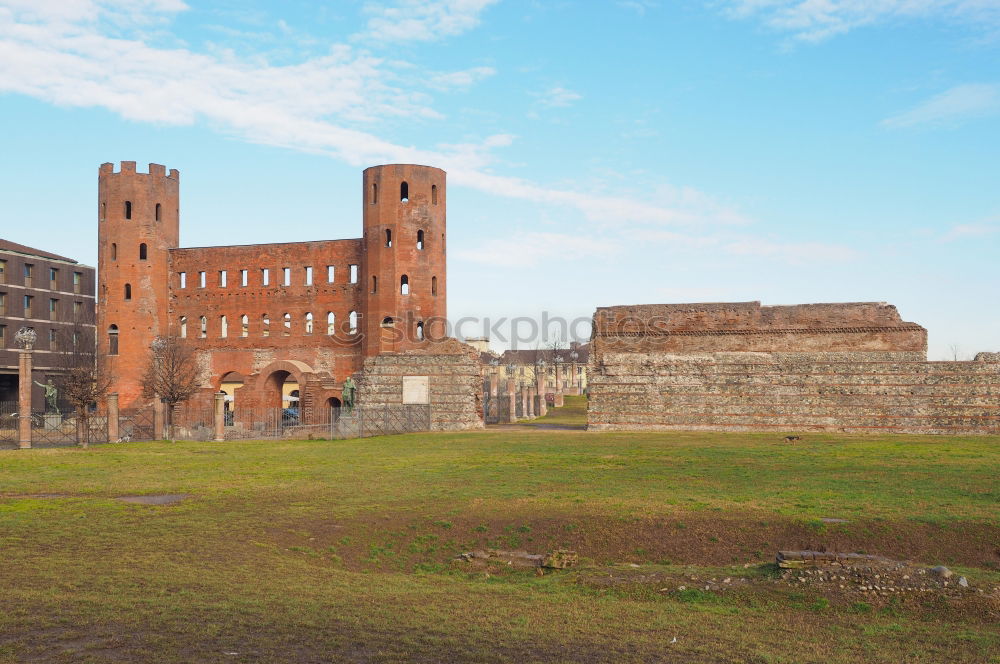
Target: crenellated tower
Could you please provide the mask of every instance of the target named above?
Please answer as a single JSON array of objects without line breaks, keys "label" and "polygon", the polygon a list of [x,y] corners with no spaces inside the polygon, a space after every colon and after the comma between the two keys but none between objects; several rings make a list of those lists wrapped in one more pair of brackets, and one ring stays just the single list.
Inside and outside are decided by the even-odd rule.
[{"label": "crenellated tower", "polygon": [[446,299],[446,173],[440,169],[427,166],[395,164],[371,167],[364,171],[363,253],[360,284],[364,291],[365,306],[359,328],[364,335],[362,345],[366,358],[384,352],[399,352],[427,345],[427,340],[442,338],[445,332]]},{"label": "crenellated tower", "polygon": [[110,392],[118,393],[121,406],[127,407],[142,401],[141,379],[148,357],[150,344],[156,336],[167,334],[169,295],[169,249],[179,247],[179,171],[173,168],[168,173],[163,165],[149,164],[149,173],[136,173],[136,162],[122,161],[120,171],[115,172],[113,163],[101,164],[99,171],[99,235],[97,317],[99,360],[109,368],[114,380]]}]

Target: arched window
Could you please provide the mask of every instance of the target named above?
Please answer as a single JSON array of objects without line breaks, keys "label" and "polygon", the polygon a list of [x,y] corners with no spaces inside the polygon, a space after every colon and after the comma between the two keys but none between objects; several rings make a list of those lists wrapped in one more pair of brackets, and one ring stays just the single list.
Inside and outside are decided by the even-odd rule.
[{"label": "arched window", "polygon": [[249,331],[249,317],[245,314],[241,316],[241,337],[248,337]]},{"label": "arched window", "polygon": [[313,315],[310,311],[305,314],[305,334],[309,335],[313,334]]},{"label": "arched window", "polygon": [[378,187],[377,183],[373,183],[371,191],[371,204],[377,204],[378,196]]},{"label": "arched window", "polygon": [[265,313],[262,316],[262,337],[269,337],[269,328],[270,322],[269,315]]},{"label": "arched window", "polygon": [[132,205],[131,201],[125,201],[124,206],[125,219],[132,219]]},{"label": "arched window", "polygon": [[207,338],[207,316],[201,316],[199,320],[200,320],[200,332],[199,334],[200,338]]},{"label": "arched window", "polygon": [[327,325],[327,335],[331,335],[335,334],[335,316],[333,312],[328,312],[326,317]]},{"label": "arched window", "polygon": [[161,219],[161,204],[157,203],[155,206],[155,221],[160,221]]},{"label": "arched window", "polygon": [[349,315],[349,333],[353,335],[358,333],[358,315],[356,311],[351,311]]},{"label": "arched window", "polygon": [[419,229],[417,233],[417,238],[416,247],[419,251],[424,249],[424,231]]},{"label": "arched window", "polygon": [[180,338],[187,338],[187,317],[182,315],[179,319],[180,333]]},{"label": "arched window", "polygon": [[437,295],[437,280],[436,276],[432,276],[432,280],[431,282],[432,287],[431,289],[433,297]]},{"label": "arched window", "polygon": [[416,324],[416,334],[417,340],[424,340],[424,323],[421,321]]},{"label": "arched window", "polygon": [[112,242],[111,247],[111,260],[117,260],[117,244]]},{"label": "arched window", "polygon": [[403,274],[400,279],[400,291],[401,295],[409,295],[410,291],[409,285],[408,276]]},{"label": "arched window", "polygon": [[139,245],[139,260],[147,260],[147,246],[144,242]]},{"label": "arched window", "polygon": [[385,328],[391,328],[395,325],[392,317],[387,316],[382,320],[381,326]]},{"label": "arched window", "polygon": [[403,181],[400,186],[400,198],[401,202],[408,202],[409,199],[408,184],[407,182]]},{"label": "arched window", "polygon": [[437,205],[438,201],[437,194],[437,187],[436,185],[432,185],[431,192],[432,203],[433,205]]},{"label": "arched window", "polygon": [[385,247],[392,248],[392,231],[389,229],[385,229]]},{"label": "arched window", "polygon": [[126,301],[131,300],[132,296],[132,292],[131,285],[127,282],[124,286],[124,298]]},{"label": "arched window", "polygon": [[371,292],[373,293],[377,293],[377,276],[373,275],[372,278],[372,283]]},{"label": "arched window", "polygon": [[290,313],[285,313],[283,316],[283,336],[290,336],[291,332],[292,322],[292,318]]},{"label": "arched window", "polygon": [[109,326],[108,333],[109,348],[108,353],[110,355],[118,355],[119,337],[118,325],[113,324]]},{"label": "arched window", "polygon": [[227,316],[223,315],[220,318],[220,337],[225,339],[228,335],[228,321]]}]

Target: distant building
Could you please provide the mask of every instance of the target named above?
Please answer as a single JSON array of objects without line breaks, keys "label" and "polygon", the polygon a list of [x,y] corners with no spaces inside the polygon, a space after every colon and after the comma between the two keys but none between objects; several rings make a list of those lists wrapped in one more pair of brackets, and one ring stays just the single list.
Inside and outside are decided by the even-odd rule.
[{"label": "distant building", "polygon": [[[553,392],[557,386],[557,366],[561,367],[558,372],[564,393],[575,394],[583,393],[587,388],[587,364],[589,360],[590,343],[571,342],[569,348],[559,349],[508,350],[501,354],[481,353],[481,359],[484,375],[496,369],[501,380],[513,378],[515,383],[534,384],[537,370],[545,374],[545,387]],[[513,373],[508,369],[513,364]]]},{"label": "distant building", "polygon": [[[34,328],[37,338],[33,355],[34,381],[44,383],[50,379],[57,384],[59,376],[67,367],[64,354],[74,342],[93,345],[95,312],[95,269],[69,258],[0,239],[0,402],[16,402],[18,397],[18,349],[13,338],[21,327]],[[33,389],[33,404],[42,404],[42,388],[36,385]]]},{"label": "distant building", "polygon": [[471,337],[464,340],[465,343],[471,346],[481,353],[490,353],[489,338],[487,337]]}]

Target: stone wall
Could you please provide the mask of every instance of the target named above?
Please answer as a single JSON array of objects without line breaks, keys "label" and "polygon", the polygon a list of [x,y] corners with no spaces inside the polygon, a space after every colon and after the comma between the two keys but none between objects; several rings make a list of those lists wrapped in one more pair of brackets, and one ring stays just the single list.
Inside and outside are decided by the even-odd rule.
[{"label": "stone wall", "polygon": [[[727,305],[657,305],[648,308],[624,307],[598,310],[590,369],[589,428],[600,430],[670,430],[675,429],[869,432],[873,433],[1000,434],[1000,354],[981,353],[974,362],[927,362],[924,328],[900,320],[893,307],[878,302],[772,308],[753,303]],[[740,319],[720,317],[719,311],[749,314]],[[706,310],[699,330],[698,308]],[[811,309],[822,317],[803,317]],[[618,324],[629,318],[630,329]],[[650,319],[654,314],[659,322],[657,328]]]},{"label": "stone wall", "polygon": [[478,353],[472,347],[453,340],[431,344],[430,348],[399,353],[385,353],[366,359],[358,381],[358,403],[360,407],[403,403],[403,378],[409,376],[425,376],[428,380],[428,394],[431,411],[431,428],[436,431],[477,429],[483,427],[482,401]]}]

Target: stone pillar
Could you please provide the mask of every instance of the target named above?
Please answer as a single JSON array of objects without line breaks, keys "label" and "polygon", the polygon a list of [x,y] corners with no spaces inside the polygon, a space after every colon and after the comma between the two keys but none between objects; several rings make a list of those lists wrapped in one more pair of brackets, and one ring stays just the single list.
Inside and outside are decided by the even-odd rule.
[{"label": "stone pillar", "polygon": [[165,410],[163,401],[158,398],[154,398],[153,404],[154,418],[154,438],[157,440],[163,440],[165,437]]},{"label": "stone pillar", "polygon": [[225,442],[225,392],[219,392],[214,394],[214,442]]},{"label": "stone pillar", "polygon": [[32,358],[30,349],[22,349],[19,353],[19,403],[18,407],[19,419],[19,448],[26,449],[31,448],[31,394],[33,382],[32,377]]},{"label": "stone pillar", "polygon": [[536,409],[535,411],[536,395],[535,397],[536,389],[535,385],[529,385],[526,390],[526,406],[525,413],[526,417],[531,418],[535,417]]},{"label": "stone pillar", "polygon": [[516,410],[516,402],[517,398],[515,382],[513,378],[507,378],[507,396],[509,404],[508,423],[516,423],[517,419]]},{"label": "stone pillar", "polygon": [[107,429],[109,442],[117,442],[121,439],[120,429],[120,420],[119,397],[118,393],[109,393],[107,396]]},{"label": "stone pillar", "polygon": [[554,403],[554,407],[564,407],[563,377],[562,364],[557,362],[555,368],[556,386]]},{"label": "stone pillar", "polygon": [[535,411],[537,417],[544,417],[547,413],[547,405],[545,397],[546,391],[546,386],[545,384],[547,375],[546,370],[541,370],[536,373],[536,399],[537,405]]},{"label": "stone pillar", "polygon": [[498,397],[499,391],[499,379],[498,372],[494,369],[489,376],[489,392],[490,396],[494,399]]}]

